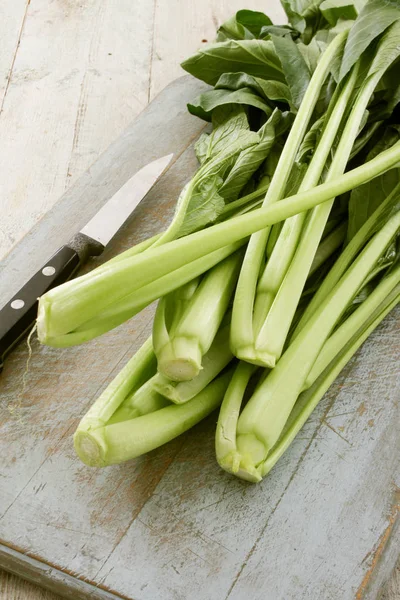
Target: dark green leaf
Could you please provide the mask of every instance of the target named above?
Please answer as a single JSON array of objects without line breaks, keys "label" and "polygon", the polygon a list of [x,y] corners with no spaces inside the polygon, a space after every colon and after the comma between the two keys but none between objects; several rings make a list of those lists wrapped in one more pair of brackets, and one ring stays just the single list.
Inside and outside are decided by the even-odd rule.
[{"label": "dark green leaf", "polygon": [[303,41],[308,43],[319,28],[325,24],[320,21],[324,21],[319,8],[322,0],[281,0],[282,5],[288,17],[290,24],[302,34]]},{"label": "dark green leaf", "polygon": [[[391,67],[392,63],[398,59],[400,55],[400,20],[398,20],[389,27],[387,29],[379,41],[373,61],[368,72],[368,77],[378,74],[382,75]],[[398,18],[400,19],[400,0],[399,3]]]},{"label": "dark green leaf", "polygon": [[[377,208],[388,196],[400,181],[400,168],[394,168],[365,184],[356,188],[351,192],[349,204],[348,208],[349,212],[348,240],[350,240]],[[370,160],[386,149],[390,147],[400,139],[400,128],[397,126],[390,126],[386,130],[381,139],[368,154],[366,160]]]},{"label": "dark green leaf", "polygon": [[300,105],[311,78],[311,74],[303,57],[298,48],[297,44],[292,40],[290,36],[271,36],[275,49],[276,53],[280,59],[285,77],[290,90],[294,105],[298,108]]},{"label": "dark green leaf", "polygon": [[298,150],[296,160],[300,163],[309,163],[321,136],[323,126],[325,119],[324,115],[315,122],[306,134]]},{"label": "dark green leaf", "polygon": [[222,89],[237,90],[245,88],[252,90],[263,98],[268,101],[276,101],[291,104],[292,100],[288,86],[286,84],[276,81],[270,81],[260,78],[254,77],[245,73],[224,73],[219,79],[214,89]]},{"label": "dark green leaf", "polygon": [[279,36],[285,36],[290,35],[294,40],[299,36],[299,32],[287,25],[271,25],[262,27],[259,38],[265,39],[272,35]]},{"label": "dark green leaf", "polygon": [[355,5],[352,0],[325,0],[320,4],[320,9],[322,14],[330,26],[335,26],[339,19],[346,20],[354,20],[357,16],[357,10]]},{"label": "dark green leaf", "polygon": [[229,39],[238,40],[243,40],[252,39],[260,37],[261,29],[265,26],[272,25],[271,20],[264,13],[250,10],[240,10],[232,17],[222,24],[218,30],[217,41],[225,41]]},{"label": "dark green leaf", "polygon": [[212,90],[204,93],[192,104],[188,104],[188,110],[193,114],[207,121],[211,120],[212,112],[218,107],[225,105],[236,104],[252,106],[261,110],[269,116],[273,111],[266,101],[249,89],[244,88],[239,90],[234,91],[223,89]]},{"label": "dark green leaf", "polygon": [[182,63],[182,67],[189,73],[211,85],[215,85],[222,74],[227,73],[245,72],[257,77],[284,82],[285,80],[281,65],[271,41],[259,40],[247,40],[231,41],[209,44],[203,47],[194,55]]},{"label": "dark green leaf", "polygon": [[357,61],[366,48],[383,32],[394,22],[400,18],[400,0],[369,0],[359,14],[351,30],[347,40],[340,72],[340,81],[349,72],[351,68]]}]

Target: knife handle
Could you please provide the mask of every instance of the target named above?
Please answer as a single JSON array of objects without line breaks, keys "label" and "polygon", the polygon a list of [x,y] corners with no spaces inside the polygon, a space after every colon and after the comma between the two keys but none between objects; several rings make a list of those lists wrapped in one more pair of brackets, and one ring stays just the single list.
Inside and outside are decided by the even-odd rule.
[{"label": "knife handle", "polygon": [[0,311],[0,372],[3,365],[4,358],[15,345],[32,327],[36,319],[37,314],[38,298],[50,289],[65,282],[71,278],[80,266],[86,262],[89,257],[100,254],[104,248],[102,244],[83,234],[79,233],[66,245],[61,247],[46,263],[14,296]]}]

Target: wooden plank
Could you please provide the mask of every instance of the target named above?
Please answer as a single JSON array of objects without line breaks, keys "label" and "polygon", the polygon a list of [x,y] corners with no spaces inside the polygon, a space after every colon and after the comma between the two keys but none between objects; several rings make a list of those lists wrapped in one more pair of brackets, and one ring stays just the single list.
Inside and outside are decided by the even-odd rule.
[{"label": "wooden plank", "polygon": [[[224,474],[215,463],[213,437],[215,414],[186,435],[148,455],[119,466],[101,470],[90,469],[77,461],[70,438],[82,414],[148,335],[154,307],[150,307],[133,320],[84,346],[61,350],[39,347],[35,341],[26,390],[20,395],[27,354],[22,345],[8,358],[2,377],[0,435],[3,477],[0,492],[0,541],[8,547],[66,575],[62,582],[68,587],[69,575],[83,597],[96,596],[89,584],[105,592],[133,600],[171,600],[195,597],[201,600],[271,597],[275,600],[312,597],[336,600],[339,581],[341,600],[366,598],[372,577],[381,563],[386,573],[394,566],[395,552],[384,552],[396,519],[392,482],[399,483],[399,459],[397,430],[399,386],[396,358],[399,351],[399,312],[391,315],[343,373],[271,475],[258,486],[249,485]],[[67,209],[87,197],[98,205],[135,170],[154,155],[156,142],[163,143],[163,153],[179,145],[179,158],[139,207],[138,213],[114,241],[114,253],[165,226],[171,215],[179,189],[197,166],[191,144],[203,125],[184,111],[187,97],[199,91],[201,85],[187,77],[166,90],[57,205],[7,259],[2,275],[10,282],[32,268],[42,238],[54,245],[84,217]],[[139,152],[131,141],[144,138]],[[49,575],[47,585],[57,586]],[[15,408],[11,415],[7,409],[10,404]]]},{"label": "wooden plank", "polygon": [[0,26],[1,30],[0,41],[0,114],[1,114],[3,102],[9,82],[9,79],[17,52],[19,46],[19,42],[23,27],[28,4],[28,0],[13,0],[13,2],[4,2],[0,3]]},{"label": "wooden plank", "polygon": [[15,59],[0,120],[0,137],[2,141],[2,151],[0,157],[0,172],[8,175],[0,179],[0,196],[4,199],[2,209],[3,218],[0,239],[0,257],[4,255],[49,209],[75,178],[85,171],[89,166],[147,104],[153,10],[152,3],[119,0],[117,8],[114,0],[83,0],[79,2],[54,2],[50,0],[32,0],[29,5],[19,49]]},{"label": "wooden plank", "polygon": [[[155,17],[151,72],[150,98],[152,98],[172,80],[182,75],[181,62],[195,51],[203,44],[214,40],[218,26],[238,10],[244,8],[243,0],[204,0],[200,2],[183,0],[155,0]],[[266,4],[265,0],[252,0],[245,3],[245,8],[266,12],[274,22],[279,23],[286,22],[285,14],[279,2],[275,0]]]}]

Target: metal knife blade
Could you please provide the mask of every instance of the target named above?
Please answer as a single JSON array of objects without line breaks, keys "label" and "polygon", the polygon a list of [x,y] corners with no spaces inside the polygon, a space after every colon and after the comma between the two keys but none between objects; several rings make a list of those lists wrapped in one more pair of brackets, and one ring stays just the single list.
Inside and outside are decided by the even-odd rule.
[{"label": "metal knife blade", "polygon": [[169,164],[174,155],[170,154],[156,160],[142,168],[121,187],[114,195],[96,214],[82,229],[81,233],[99,242],[104,246],[106,246],[154,184]]},{"label": "metal knife blade", "polygon": [[174,155],[170,154],[154,161],[142,168],[125,183],[106,203],[86,225],[65,245],[60,248],[47,262],[9,301],[0,311],[0,372],[2,368],[4,357],[33,325],[35,321],[37,312],[37,299],[50,289],[72,278],[76,272],[89,258],[100,254],[162,174],[170,163]]}]

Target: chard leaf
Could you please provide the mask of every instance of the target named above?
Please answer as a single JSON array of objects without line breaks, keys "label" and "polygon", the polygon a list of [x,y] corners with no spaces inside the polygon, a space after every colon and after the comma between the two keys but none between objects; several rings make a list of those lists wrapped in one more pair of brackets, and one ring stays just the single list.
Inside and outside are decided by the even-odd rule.
[{"label": "chard leaf", "polygon": [[221,25],[218,30],[217,41],[224,41],[229,39],[240,40],[259,38],[261,30],[264,26],[272,25],[271,20],[264,13],[250,10],[240,10],[232,17]]},{"label": "chard leaf", "polygon": [[237,158],[235,163],[230,171],[219,192],[227,202],[234,200],[238,197],[241,191],[266,158],[275,141],[276,137],[282,134],[284,130],[289,124],[288,119],[279,111],[276,109],[270,118],[259,131],[260,142],[255,146],[250,147],[242,151]]},{"label": "chard leaf", "polygon": [[271,115],[272,109],[267,102],[248,88],[244,88],[234,91],[223,89],[216,89],[205,92],[193,103],[189,103],[187,106],[190,113],[207,121],[211,121],[212,112],[218,107],[234,104],[252,106],[261,110],[269,116]]},{"label": "chard leaf", "polygon": [[[347,239],[350,240],[378,207],[390,194],[400,181],[400,167],[390,170],[378,177],[365,184],[354,189],[351,193],[348,207],[349,217]],[[389,148],[400,139],[400,126],[389,126],[379,141],[368,154],[366,159],[367,161],[375,157],[384,150]]]},{"label": "chard leaf", "polygon": [[303,41],[309,42],[315,33],[321,26],[321,20],[323,20],[319,7],[322,1],[323,0],[281,0],[282,5],[288,17],[290,24],[302,34]]},{"label": "chard leaf", "polygon": [[219,79],[214,89],[222,89],[237,90],[245,88],[249,89],[256,93],[266,100],[271,101],[285,102],[290,105],[292,102],[290,91],[286,84],[276,81],[270,81],[252,76],[245,73],[224,73]]},{"label": "chard leaf", "polygon": [[239,23],[254,35],[257,39],[260,35],[262,28],[266,26],[272,26],[273,24],[271,20],[267,15],[262,12],[244,9],[237,12],[236,17],[237,22]]},{"label": "chard leaf", "polygon": [[204,134],[200,137],[195,147],[196,154],[199,154],[201,158],[200,162],[202,163],[209,159],[214,157],[225,150],[235,142],[242,137],[243,133],[249,132],[249,123],[245,111],[242,106],[233,104],[214,109],[212,117],[213,130],[210,135]]},{"label": "chard leaf", "polygon": [[[368,78],[380,73],[382,76],[398,58],[400,55],[400,20],[396,20],[391,26],[389,26],[381,38],[377,47],[376,52],[368,73]],[[398,19],[400,19],[400,0],[398,0]]]},{"label": "chard leaf", "polygon": [[298,108],[300,105],[311,78],[311,73],[297,45],[290,36],[271,36],[275,49],[277,55],[281,62],[284,74],[292,96],[294,106]]},{"label": "chard leaf", "polygon": [[325,115],[323,115],[315,122],[306,134],[299,148],[296,159],[297,163],[308,163],[310,160],[313,154],[321,136],[324,122],[325,118]]},{"label": "chard leaf", "polygon": [[299,32],[287,25],[271,25],[262,27],[259,38],[265,39],[270,38],[268,37],[272,35],[279,36],[285,36],[290,35],[294,40],[299,36]]},{"label": "chard leaf", "polygon": [[242,128],[236,131],[236,139],[227,144],[226,140],[230,137],[225,136],[225,145],[220,138],[221,151],[217,152],[213,149],[209,140],[210,145],[207,150],[210,154],[209,158],[204,160],[204,149],[203,152],[203,163],[192,179],[181,192],[178,200],[174,217],[172,222],[164,234],[164,241],[180,237],[197,230],[212,222],[221,214],[225,204],[218,192],[237,157],[244,149],[258,144],[260,139],[257,133]]},{"label": "chard leaf", "polygon": [[340,71],[339,80],[342,80],[363,53],[378,36],[382,33],[393,23],[400,18],[400,0],[368,0],[358,16],[349,34],[346,44],[342,63]]},{"label": "chard leaf", "polygon": [[218,192],[222,182],[221,178],[217,176],[211,179],[202,180],[198,185],[195,192],[191,196],[190,202],[187,208],[184,220],[179,232],[179,237],[187,235],[204,227],[208,224],[213,222],[219,217],[223,210],[225,205],[224,200]]},{"label": "chard leaf", "polygon": [[194,146],[195,153],[198,160],[200,164],[203,164],[207,158],[207,155],[209,147],[209,141],[210,135],[206,133],[202,133],[196,142]]},{"label": "chard leaf", "polygon": [[298,49],[302,56],[307,66],[310,73],[314,72],[319,60],[321,55],[324,51],[328,45],[324,41],[320,41],[315,36],[308,45],[304,44],[300,41],[297,45]]},{"label": "chard leaf", "polygon": [[189,73],[209,84],[214,85],[222,74],[228,72],[244,72],[257,77],[284,82],[285,78],[278,58],[271,41],[259,40],[233,40],[205,45],[195,54],[183,62],[181,66]]},{"label": "chard leaf", "polygon": [[320,10],[322,14],[331,27],[334,27],[337,23],[339,19],[344,20],[355,20],[358,14],[355,4],[352,0],[324,0],[320,6]]}]

